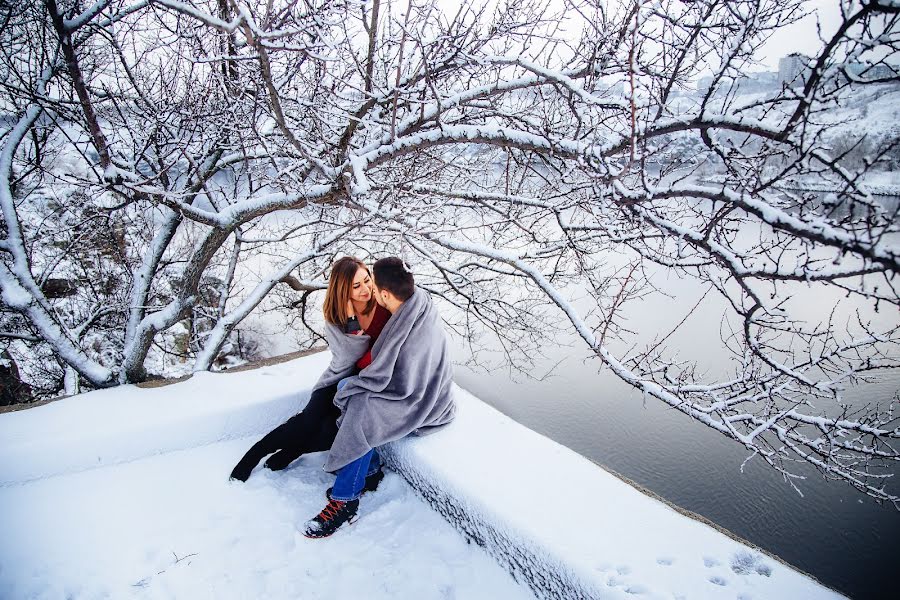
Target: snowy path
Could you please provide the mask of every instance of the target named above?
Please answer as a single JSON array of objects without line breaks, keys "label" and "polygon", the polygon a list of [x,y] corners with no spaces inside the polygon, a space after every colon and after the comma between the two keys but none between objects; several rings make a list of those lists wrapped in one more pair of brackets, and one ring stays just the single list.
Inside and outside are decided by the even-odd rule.
[{"label": "snowy path", "polygon": [[519,585],[477,546],[471,545],[417,497],[398,475],[389,472],[378,491],[362,498],[360,521],[327,540],[306,540],[296,528],[324,506],[324,491],[334,478],[321,470],[324,454],[308,456],[281,474],[258,469],[246,484],[226,482],[228,471],[252,440],[233,440],[110,466],[0,488],[0,598],[115,598],[256,599],[409,598],[424,599],[483,598],[524,599],[533,597],[527,588]]}]

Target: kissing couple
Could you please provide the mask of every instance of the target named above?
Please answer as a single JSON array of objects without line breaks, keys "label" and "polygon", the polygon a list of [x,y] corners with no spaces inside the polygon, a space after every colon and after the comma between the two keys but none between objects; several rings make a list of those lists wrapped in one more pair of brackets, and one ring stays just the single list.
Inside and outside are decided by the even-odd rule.
[{"label": "kissing couple", "polygon": [[456,411],[452,395],[452,373],[447,340],[436,308],[427,292],[415,286],[413,274],[399,257],[381,258],[369,269],[361,260],[346,256],[333,263],[323,308],[327,341],[333,359],[315,385],[304,409],[267,434],[245,454],[230,473],[233,480],[246,481],[260,461],[268,456],[264,467],[281,471],[305,453],[328,451],[324,469],[336,475],[335,484],[326,491],[327,504],[320,513],[305,523],[304,535],[311,538],[330,537],[339,527],[356,521],[361,494],[376,490],[383,476],[378,447],[411,434],[422,435],[434,432],[452,421]]}]

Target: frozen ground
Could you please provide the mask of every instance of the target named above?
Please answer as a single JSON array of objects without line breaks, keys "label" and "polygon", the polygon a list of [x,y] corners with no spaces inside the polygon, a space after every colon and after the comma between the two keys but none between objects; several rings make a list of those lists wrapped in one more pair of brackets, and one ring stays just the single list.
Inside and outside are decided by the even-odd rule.
[{"label": "frozen ground", "polygon": [[420,599],[481,598],[525,599],[533,597],[477,546],[471,545],[416,496],[397,474],[389,473],[378,492],[362,499],[360,521],[326,540],[308,540],[297,532],[299,526],[324,506],[324,490],[334,479],[320,469],[325,455],[308,456],[284,473],[258,472],[245,484],[227,482],[227,473],[251,440],[233,440],[110,466],[0,488],[0,529],[3,533],[0,555],[0,599],[114,598],[255,599],[411,598]]}]

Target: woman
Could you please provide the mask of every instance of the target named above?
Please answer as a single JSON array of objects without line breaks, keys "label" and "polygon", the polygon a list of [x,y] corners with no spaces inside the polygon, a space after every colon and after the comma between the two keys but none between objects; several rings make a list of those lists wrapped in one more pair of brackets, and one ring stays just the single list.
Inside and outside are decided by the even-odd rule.
[{"label": "woman", "polygon": [[[246,481],[257,464],[267,455],[272,454],[264,465],[271,470],[282,470],[305,453],[329,450],[337,433],[336,421],[341,413],[333,403],[339,381],[357,373],[371,362],[371,348],[391,314],[374,300],[371,273],[364,263],[354,257],[343,257],[333,264],[323,308],[326,325],[326,336],[333,360],[313,388],[309,402],[303,410],[270,432],[252,447],[236,465],[231,474],[232,479]],[[368,472],[366,490],[374,489],[383,476],[379,464],[373,464]]]}]

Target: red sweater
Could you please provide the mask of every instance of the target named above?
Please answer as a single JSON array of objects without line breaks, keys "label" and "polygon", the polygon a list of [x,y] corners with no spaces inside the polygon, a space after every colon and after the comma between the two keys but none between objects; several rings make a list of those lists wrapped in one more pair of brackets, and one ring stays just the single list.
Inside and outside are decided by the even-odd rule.
[{"label": "red sweater", "polygon": [[376,304],[372,321],[369,326],[364,332],[370,336],[368,351],[357,361],[356,365],[360,370],[365,368],[372,362],[371,349],[391,315],[389,311],[380,305]]}]

